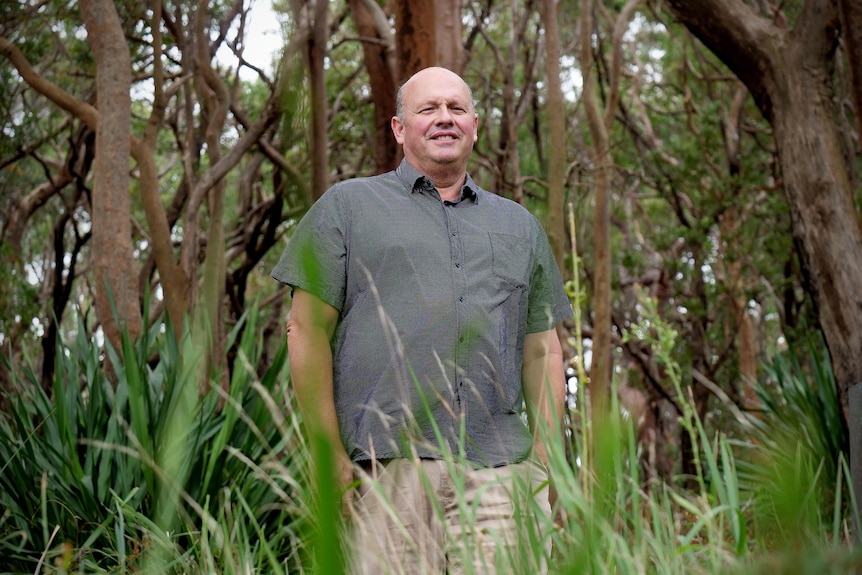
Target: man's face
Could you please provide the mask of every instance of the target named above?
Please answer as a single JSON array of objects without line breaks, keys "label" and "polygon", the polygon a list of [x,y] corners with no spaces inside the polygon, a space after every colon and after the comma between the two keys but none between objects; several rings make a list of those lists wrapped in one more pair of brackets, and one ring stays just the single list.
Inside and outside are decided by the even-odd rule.
[{"label": "man's face", "polygon": [[469,90],[461,78],[452,72],[441,68],[429,68],[414,75],[404,87],[402,118],[393,117],[392,127],[396,140],[403,145],[405,158],[421,172],[427,174],[437,172],[446,165],[461,171],[466,170],[466,165],[477,138],[478,118],[474,110]]}]

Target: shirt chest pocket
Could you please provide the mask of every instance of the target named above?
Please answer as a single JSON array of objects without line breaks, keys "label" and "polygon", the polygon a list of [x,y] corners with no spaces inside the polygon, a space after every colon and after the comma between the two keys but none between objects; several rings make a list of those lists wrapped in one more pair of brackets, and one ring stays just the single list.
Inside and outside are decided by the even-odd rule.
[{"label": "shirt chest pocket", "polygon": [[527,287],[530,275],[530,244],[528,238],[494,232],[489,232],[492,260],[492,269],[494,276],[502,280],[516,290]]}]

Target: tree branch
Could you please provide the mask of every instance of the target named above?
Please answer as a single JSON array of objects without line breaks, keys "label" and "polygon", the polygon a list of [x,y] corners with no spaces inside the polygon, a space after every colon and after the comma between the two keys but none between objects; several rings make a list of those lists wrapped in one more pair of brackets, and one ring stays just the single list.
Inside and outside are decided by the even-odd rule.
[{"label": "tree branch", "polygon": [[43,77],[34,70],[22,52],[5,37],[0,36],[0,54],[6,57],[15,67],[25,82],[39,93],[86,123],[91,130],[96,131],[99,117],[99,113],[96,108],[68,93],[58,86]]}]

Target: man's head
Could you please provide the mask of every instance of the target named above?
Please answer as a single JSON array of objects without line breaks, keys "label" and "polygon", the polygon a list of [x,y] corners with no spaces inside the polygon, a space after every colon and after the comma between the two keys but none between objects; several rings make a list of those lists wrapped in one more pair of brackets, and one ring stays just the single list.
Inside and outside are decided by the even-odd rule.
[{"label": "man's head", "polygon": [[396,114],[390,122],[396,140],[403,146],[405,158],[422,173],[437,181],[438,177],[463,177],[470,154],[477,139],[478,117],[474,108],[471,91],[460,76],[444,68],[432,67],[419,71],[405,82],[398,92]]}]

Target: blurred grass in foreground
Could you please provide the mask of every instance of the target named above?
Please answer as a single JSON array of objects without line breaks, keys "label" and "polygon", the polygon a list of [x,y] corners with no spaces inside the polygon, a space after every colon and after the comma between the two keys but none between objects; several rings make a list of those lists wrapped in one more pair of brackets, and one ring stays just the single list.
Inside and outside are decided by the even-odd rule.
[{"label": "blurred grass in foreground", "polygon": [[[289,387],[289,366],[283,345],[263,367],[257,312],[253,310],[230,334],[228,348],[235,351],[229,392],[220,391],[220,376],[198,364],[199,348],[193,333],[179,342],[158,326],[108,357],[118,378],[114,387],[106,380],[97,345],[79,336],[58,354],[53,400],[39,388],[37,373],[29,366],[11,366],[18,375],[10,413],[0,414],[0,573],[344,573],[341,518],[332,484],[309,485],[309,452]],[[558,509],[552,522],[528,513],[554,540],[551,558],[526,522],[520,547],[500,561],[504,572],[531,573],[527,566],[546,558],[553,573],[625,574],[850,573],[862,568],[862,557],[850,538],[849,474],[831,374],[822,346],[812,346],[805,360],[816,368],[809,376],[793,356],[779,357],[767,367],[760,391],[765,411],[741,425],[731,441],[724,432],[709,432],[688,407],[682,422],[695,444],[700,464],[693,491],[655,482],[645,486],[639,467],[633,423],[622,417],[617,404],[606,417],[592,417],[578,401],[585,427],[547,440]],[[685,396],[678,369],[669,358],[675,333],[662,323],[646,297],[643,302],[655,340],[651,342],[680,398]]]}]

